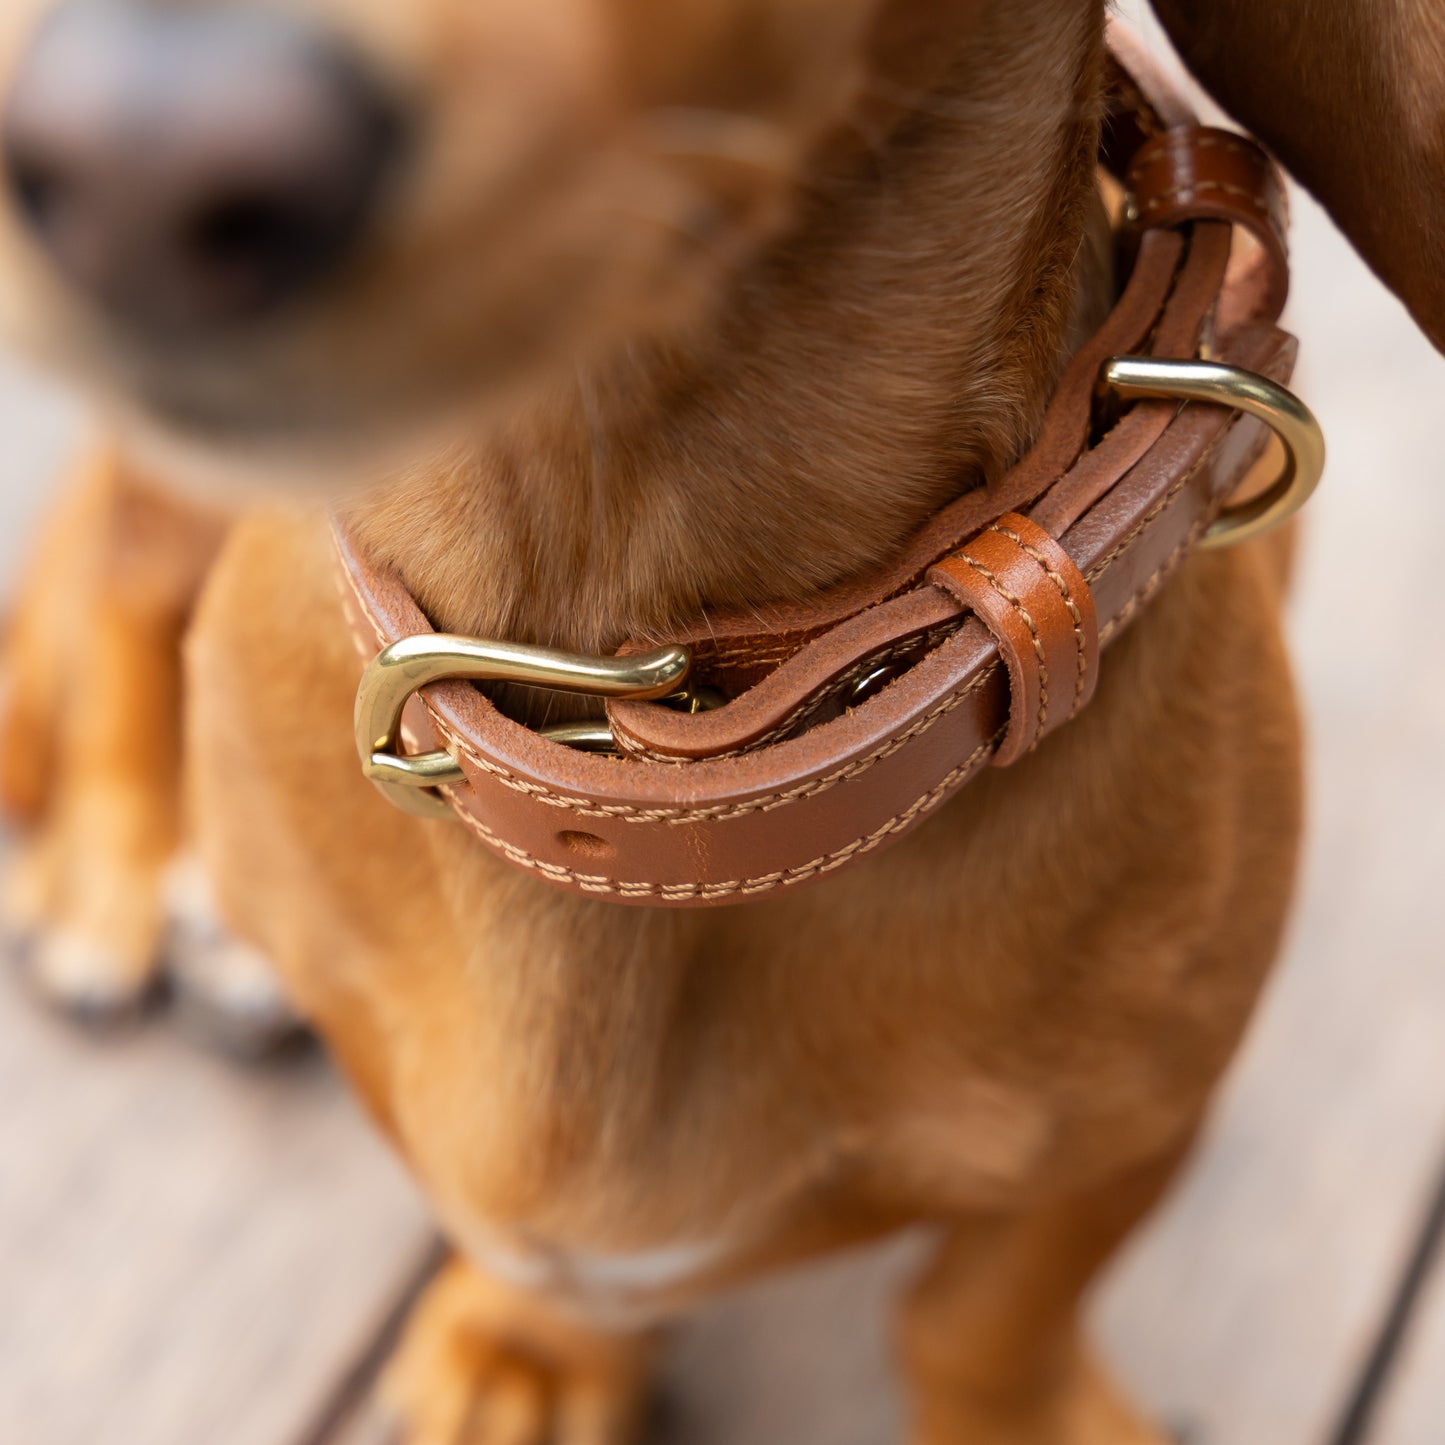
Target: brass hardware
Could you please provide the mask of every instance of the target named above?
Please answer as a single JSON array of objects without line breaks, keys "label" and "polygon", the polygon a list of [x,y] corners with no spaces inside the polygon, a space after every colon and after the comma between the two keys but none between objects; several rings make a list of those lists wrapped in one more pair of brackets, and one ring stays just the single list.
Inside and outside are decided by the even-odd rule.
[{"label": "brass hardware", "polygon": [[678,711],[693,715],[714,711],[726,706],[728,700],[725,694],[717,688],[707,686],[688,687],[684,691],[664,700],[671,707]]},{"label": "brass hardware", "polygon": [[880,664],[869,671],[852,685],[845,694],[845,708],[854,709],[871,699],[908,670],[908,664],[900,662]]},{"label": "brass hardware", "polygon": [[[539,729],[539,735],[551,741],[576,750],[605,754],[618,754],[614,731],[604,718],[548,725]],[[662,699],[664,704],[675,710],[694,715],[715,710],[726,705],[727,697],[719,689],[703,686],[686,688]]]},{"label": "brass hardware", "polygon": [[[452,817],[450,806],[429,789],[464,782],[464,771],[446,751],[406,757],[397,751],[403,711],[409,699],[421,689],[444,680],[493,681],[604,698],[657,699],[675,695],[686,681],[692,658],[687,648],[672,646],[628,657],[606,658],[445,634],[427,634],[404,638],[383,650],[365,670],[356,699],[355,734],[364,774],[401,810],[427,818]],[[551,730],[550,736],[574,746],[599,747],[600,724],[586,724],[586,742],[576,725]]]},{"label": "brass hardware", "polygon": [[582,720],[574,722],[550,725],[539,729],[539,735],[557,744],[581,751],[607,753],[615,751],[616,745],[611,726],[604,720]]},{"label": "brass hardware", "polygon": [[1310,409],[1285,387],[1259,374],[1213,361],[1157,359],[1122,355],[1106,362],[1102,377],[1104,386],[1124,398],[1159,398],[1218,404],[1263,420],[1276,433],[1286,452],[1285,472],[1270,489],[1250,501],[1226,509],[1204,536],[1203,547],[1229,547],[1261,535],[1282,524],[1302,508],[1316,489],[1324,471],[1326,447],[1321,427]]}]

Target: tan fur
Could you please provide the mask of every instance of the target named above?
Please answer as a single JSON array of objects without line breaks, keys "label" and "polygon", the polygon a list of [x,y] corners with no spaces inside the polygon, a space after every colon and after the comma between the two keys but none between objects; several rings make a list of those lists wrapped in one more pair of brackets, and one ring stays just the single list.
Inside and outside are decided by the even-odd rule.
[{"label": "tan fur", "polygon": [[[559,894],[507,868],[459,830],[396,816],[361,778],[348,740],[358,662],[339,611],[324,518],[300,501],[240,524],[210,582],[188,650],[191,814],[231,922],[267,952],[435,1203],[462,1255],[423,1302],[391,1382],[412,1445],[490,1445],[505,1440],[611,1445],[630,1435],[657,1324],[728,1282],[919,1219],[941,1226],[941,1250],[906,1312],[903,1345],[919,1445],[1124,1445],[1161,1439],[1107,1385],[1076,1336],[1078,1296],[1119,1240],[1158,1197],[1198,1126],[1278,945],[1299,835],[1299,740],[1279,620],[1286,541],[1195,558],[1110,654],[1095,706],[1016,769],[983,777],[905,842],[848,876],[784,898],[706,913],[641,912]],[[435,103],[442,139],[373,255],[266,353],[240,357],[218,394],[242,416],[284,368],[314,429],[254,442],[168,434],[172,462],[219,450],[343,470],[355,451],[327,434],[328,413],[367,416],[369,446],[432,437],[405,475],[347,502],[359,535],[401,570],[440,626],[591,647],[667,630],[702,607],[801,597],[884,558],[954,490],[1006,467],[1036,428],[1059,364],[1105,300],[1087,238],[1101,78],[1103,8],[1091,0],[671,0],[574,0],[556,7],[317,0],[317,8]],[[665,245],[645,226],[579,231],[590,184],[639,175],[638,125],[679,107],[709,111],[710,158],[664,167],[666,195],[711,198],[706,247]],[[491,215],[473,128],[503,123],[476,83],[518,54],[556,58],[524,95],[566,96],[571,126],[504,131],[535,168],[516,222]],[[145,408],[133,365],[42,289],[41,313],[132,416]],[[497,320],[511,303],[535,323],[524,346]],[[556,20],[561,48],[537,51],[517,38]]]},{"label": "tan fur", "polygon": [[3,652],[7,703],[0,717],[0,803],[29,830],[6,880],[3,905],[4,928],[30,950],[39,984],[74,1008],[101,1019],[130,1010],[145,994],[158,969],[164,921],[163,875],[181,841],[181,638],[205,574],[223,536],[223,523],[210,511],[176,501],[103,454],[86,461],[42,538]]}]

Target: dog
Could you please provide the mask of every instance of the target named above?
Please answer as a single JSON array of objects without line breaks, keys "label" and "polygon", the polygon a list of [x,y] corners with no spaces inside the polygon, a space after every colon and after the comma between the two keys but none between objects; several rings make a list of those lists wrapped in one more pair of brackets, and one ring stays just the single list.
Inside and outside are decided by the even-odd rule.
[{"label": "dog", "polygon": [[3,926],[41,994],[90,1026],[109,1029],[136,1019],[165,983],[189,1031],[202,1042],[242,1059],[267,1057],[299,1038],[298,1023],[267,960],[223,929],[203,870],[185,849],[181,642],[205,575],[227,532],[226,510],[166,491],[122,461],[111,448],[93,447],[42,534],[5,641],[3,670],[10,690],[0,717],[0,806],[22,829],[3,889]]},{"label": "dog", "polygon": [[[808,889],[710,911],[636,909],[552,890],[457,829],[394,815],[360,774],[351,739],[360,660],[338,591],[328,508],[367,553],[400,575],[438,630],[606,654],[630,638],[665,640],[714,611],[800,603],[886,562],[947,501],[1008,469],[1036,435],[1060,372],[1112,301],[1095,167],[1106,71],[1102,0],[555,0],[150,5],[27,0],[4,23],[4,128],[11,197],[0,233],[0,325],[93,392],[115,441],[98,474],[191,483],[246,498],[214,561],[170,578],[165,627],[114,633],[117,672],[166,650],[206,571],[186,646],[186,825],[228,925],[269,959],[427,1192],[458,1253],[416,1308],[386,1385],[408,1445],[625,1442],[637,1433],[659,1326],[712,1292],[784,1264],[927,1220],[940,1243],[904,1308],[900,1346],[920,1445],[1160,1445],[1080,1338],[1078,1299],[1185,1159],[1277,949],[1294,879],[1301,810],[1298,724],[1279,622],[1289,537],[1193,556],[1107,655],[1095,703],[1016,767],[987,773],[896,846]],[[1321,197],[1437,344],[1445,340],[1445,289],[1431,251],[1445,213],[1445,20],[1421,0],[1158,0],[1161,16],[1200,78]],[[74,600],[75,524],[62,519],[31,586],[34,669],[17,668],[9,735],[46,747],[88,700],[57,668],[47,629]],[[163,773],[145,749],[98,747],[88,789]],[[103,811],[55,847],[125,851]],[[533,693],[503,697],[520,722],[551,720]]]}]

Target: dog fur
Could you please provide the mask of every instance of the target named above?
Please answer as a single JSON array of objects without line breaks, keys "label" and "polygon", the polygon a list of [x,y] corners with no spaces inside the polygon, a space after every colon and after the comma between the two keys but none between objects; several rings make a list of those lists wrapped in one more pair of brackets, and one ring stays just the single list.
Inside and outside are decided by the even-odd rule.
[{"label": "dog fur", "polygon": [[[920,1220],[939,1228],[938,1253],[905,1308],[901,1339],[918,1445],[1157,1445],[1162,1438],[1108,1384],[1077,1334],[1078,1297],[1185,1156],[1275,953],[1290,896],[1300,829],[1300,741],[1279,620],[1288,540],[1197,556],[1109,655],[1096,704],[1022,765],[983,777],[915,834],[853,874],[783,898],[700,914],[627,910],[549,891],[452,829],[395,816],[359,776],[349,732],[359,662],[341,616],[317,477],[349,482],[343,505],[362,543],[399,568],[438,627],[592,649],[667,631],[703,608],[801,598],[888,557],[949,496],[1010,464],[1034,433],[1061,363],[1108,305],[1092,169],[1103,77],[1104,11],[1096,0],[567,0],[554,6],[318,0],[317,11],[428,106],[436,130],[368,255],[292,327],[215,361],[202,425],[166,409],[179,380],[165,358],[104,332],[3,226],[0,317],[99,391],[129,454],[160,474],[286,469],[296,488],[239,520],[209,578],[188,643],[186,746],[190,828],[233,928],[266,952],[436,1206],[459,1253],[420,1305],[389,1380],[409,1445],[614,1444],[635,1431],[656,1327],[713,1291],[768,1269]],[[1395,30],[1409,4],[1161,3],[1187,54],[1321,192],[1438,339],[1445,306],[1420,228],[1445,202],[1438,77]],[[1383,88],[1401,104],[1323,120],[1316,87],[1343,73],[1362,103]],[[72,598],[61,540],[28,595]],[[11,717],[45,719],[41,684],[17,666]],[[1363,160],[1384,152],[1389,216],[1375,221]],[[1439,25],[1419,2],[1415,19],[1440,60]],[[1268,45],[1287,13],[1300,53]],[[1421,174],[1435,190],[1409,210]]]}]

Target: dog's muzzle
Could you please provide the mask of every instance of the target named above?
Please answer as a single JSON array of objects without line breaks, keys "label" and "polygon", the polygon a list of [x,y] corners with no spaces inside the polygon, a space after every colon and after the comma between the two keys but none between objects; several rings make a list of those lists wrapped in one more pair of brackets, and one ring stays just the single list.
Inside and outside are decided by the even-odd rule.
[{"label": "dog's muzzle", "polygon": [[191,339],[273,314],[326,280],[360,243],[401,145],[402,117],[358,60],[316,29],[258,7],[189,7],[130,0],[70,0],[49,13],[15,71],[3,116],[3,160],[11,199],[28,232],[66,282],[123,334],[145,341]]}]

